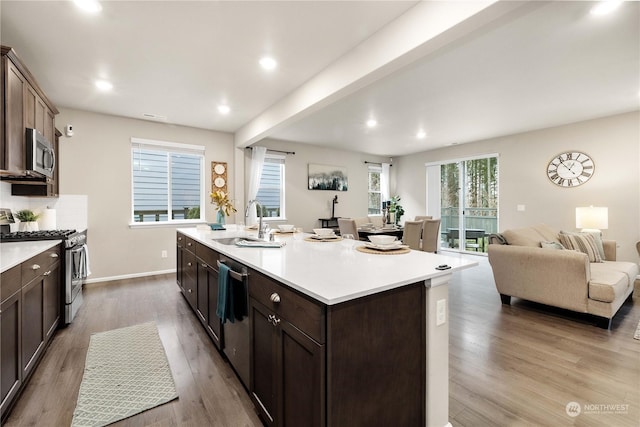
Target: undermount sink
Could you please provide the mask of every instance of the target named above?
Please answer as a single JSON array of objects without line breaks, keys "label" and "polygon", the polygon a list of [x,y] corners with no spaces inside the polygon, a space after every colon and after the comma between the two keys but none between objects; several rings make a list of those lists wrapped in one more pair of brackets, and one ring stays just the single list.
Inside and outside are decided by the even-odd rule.
[{"label": "undermount sink", "polygon": [[228,237],[224,238],[217,238],[211,239],[219,243],[226,245],[234,245],[238,242],[243,240],[247,241],[256,242],[263,242],[266,240],[256,238],[254,237]]}]

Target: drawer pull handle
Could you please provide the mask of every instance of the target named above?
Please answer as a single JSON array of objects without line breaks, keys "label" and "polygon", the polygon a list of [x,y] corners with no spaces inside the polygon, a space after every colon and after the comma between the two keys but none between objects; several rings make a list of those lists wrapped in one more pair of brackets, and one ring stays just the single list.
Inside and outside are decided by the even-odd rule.
[{"label": "drawer pull handle", "polygon": [[274,303],[279,303],[281,300],[280,295],[279,297],[278,293],[273,293],[272,295],[271,293],[270,300]]},{"label": "drawer pull handle", "polygon": [[268,315],[268,321],[274,326],[276,326],[282,321],[279,319],[274,315]]},{"label": "drawer pull handle", "polygon": [[60,256],[56,253],[53,253],[49,255],[51,256],[49,257],[53,258],[57,258]]},{"label": "drawer pull handle", "polygon": [[40,265],[36,264],[33,264],[31,268],[33,269],[31,270],[35,270],[34,271],[39,269],[41,268]]}]

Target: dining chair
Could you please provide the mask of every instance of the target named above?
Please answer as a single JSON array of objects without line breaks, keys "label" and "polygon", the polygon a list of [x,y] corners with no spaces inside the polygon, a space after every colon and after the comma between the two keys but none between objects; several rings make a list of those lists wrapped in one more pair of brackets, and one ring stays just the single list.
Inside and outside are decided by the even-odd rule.
[{"label": "dining chair", "polygon": [[427,219],[422,222],[424,223],[423,227],[422,250],[428,252],[437,253],[439,248],[440,236],[440,231],[441,219]]},{"label": "dining chair", "polygon": [[415,221],[423,221],[427,219],[431,219],[434,217],[430,216],[415,216]]},{"label": "dining chair", "polygon": [[424,221],[405,221],[402,239],[403,243],[408,246],[412,249],[419,250],[421,249],[421,237]]},{"label": "dining chair", "polygon": [[338,218],[338,222],[339,230],[341,235],[349,234],[353,235],[355,240],[359,240],[359,236],[357,228],[356,221],[352,218]]}]

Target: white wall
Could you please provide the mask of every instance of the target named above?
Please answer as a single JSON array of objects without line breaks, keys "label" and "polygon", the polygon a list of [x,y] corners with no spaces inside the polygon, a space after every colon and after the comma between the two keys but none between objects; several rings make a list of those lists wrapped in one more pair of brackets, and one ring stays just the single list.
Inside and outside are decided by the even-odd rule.
[{"label": "white wall", "polygon": [[[288,223],[303,227],[305,231],[309,231],[320,226],[319,218],[331,218],[332,199],[338,194],[338,203],[335,208],[335,216],[340,217],[358,217],[367,216],[368,167],[363,161],[380,162],[388,162],[389,158],[342,150],[328,149],[306,144],[274,140],[265,140],[255,144],[276,150],[295,152],[295,155],[286,155],[285,181],[286,195],[285,207]],[[348,180],[348,191],[308,190],[308,167],[309,163],[340,166],[347,168]],[[247,172],[249,168],[250,150],[246,150],[245,163]]]},{"label": "white wall", "polygon": [[[88,199],[88,241],[91,257],[92,280],[132,276],[175,269],[175,226],[146,228],[130,228],[131,214],[131,153],[130,138],[134,137],[206,146],[205,163],[205,218],[212,223],[216,214],[207,197],[211,190],[210,175],[210,165],[213,160],[224,161],[229,164],[229,176],[233,176],[234,151],[232,134],[132,119],[63,108],[56,118],[56,127],[61,130],[68,124],[74,124],[74,136],[69,138],[63,136],[60,140],[60,193],[66,195],[86,195]],[[161,250],[167,250],[168,258],[161,258]],[[229,182],[229,191],[233,192],[234,182]]]},{"label": "white wall", "polygon": [[[424,212],[426,204],[425,163],[490,153],[499,153],[499,230],[526,226],[537,223],[545,223],[558,229],[575,231],[575,208],[579,206],[607,206],[609,210],[609,229],[603,231],[604,237],[618,241],[618,259],[638,262],[638,256],[634,243],[640,239],[640,170],[638,160],[640,156],[640,113],[634,112],[579,123],[449,147],[393,159],[398,166],[396,180],[397,192],[401,195],[408,218]],[[557,154],[567,150],[579,150],[589,154],[595,162],[595,174],[586,184],[575,188],[560,188],[549,181],[546,174],[546,167],[550,159]],[[515,210],[518,204],[525,205],[526,209],[523,213]]]}]

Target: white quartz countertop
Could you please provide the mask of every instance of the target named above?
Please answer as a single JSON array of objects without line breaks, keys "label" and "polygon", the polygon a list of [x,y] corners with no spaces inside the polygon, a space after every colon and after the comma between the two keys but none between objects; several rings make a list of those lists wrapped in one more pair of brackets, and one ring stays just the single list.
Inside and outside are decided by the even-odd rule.
[{"label": "white quartz countertop", "polygon": [[9,269],[26,261],[32,257],[53,247],[60,244],[63,240],[45,240],[43,241],[9,242],[0,243],[0,272],[4,272]]},{"label": "white quartz countertop", "polygon": [[[346,241],[328,242],[308,242],[301,238],[297,239],[291,234],[276,235],[276,240],[286,242],[283,248],[250,248],[218,243],[215,239],[240,236],[256,237],[257,232],[239,231],[215,231],[192,228],[180,228],[179,231],[201,243],[323,303],[331,305],[347,301],[414,283],[449,275],[455,271],[476,266],[477,262],[466,259],[461,256],[451,256],[411,250],[408,254],[384,255],[362,253],[347,245]],[[451,269],[440,271],[435,268],[443,264],[450,265]],[[365,242],[355,242],[356,246]]]}]

